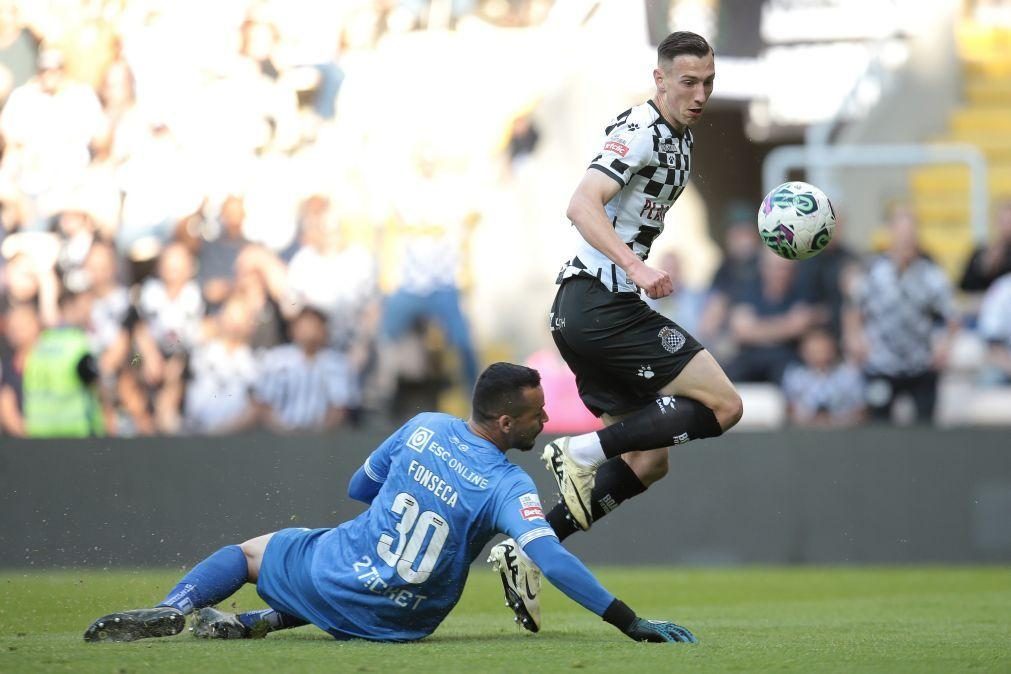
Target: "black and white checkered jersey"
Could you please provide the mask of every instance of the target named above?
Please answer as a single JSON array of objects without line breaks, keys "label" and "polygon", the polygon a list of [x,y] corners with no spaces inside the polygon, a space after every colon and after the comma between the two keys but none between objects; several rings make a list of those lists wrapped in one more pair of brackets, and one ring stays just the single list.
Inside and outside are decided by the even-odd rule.
[{"label": "black and white checkered jersey", "polygon": [[869,349],[866,370],[871,373],[892,376],[915,375],[930,371],[934,333],[941,325],[954,317],[955,311],[952,287],[945,273],[937,264],[926,258],[917,258],[904,270],[900,270],[892,259],[885,255],[874,259],[857,290],[857,298],[864,323],[864,331]]},{"label": "black and white checkered jersey", "polygon": [[[655,104],[651,100],[623,112],[611,121],[605,130],[606,137],[600,152],[592,161],[589,168],[601,171],[621,185],[621,190],[604,207],[619,237],[641,260],[647,259],[654,239],[664,230],[664,216],[687,184],[690,172],[693,136],[687,128],[682,135],[677,133],[661,115]],[[634,291],[639,290],[609,258],[580,238],[576,253],[564,266],[557,281],[579,274],[594,276],[613,292]]]}]

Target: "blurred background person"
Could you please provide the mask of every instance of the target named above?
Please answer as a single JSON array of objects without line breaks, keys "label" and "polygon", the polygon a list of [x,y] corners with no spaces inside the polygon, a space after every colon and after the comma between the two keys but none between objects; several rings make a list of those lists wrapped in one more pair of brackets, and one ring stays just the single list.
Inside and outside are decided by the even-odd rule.
[{"label": "blurred background person", "polygon": [[996,206],[993,222],[993,227],[988,240],[984,243],[975,247],[963,270],[959,284],[960,289],[978,296],[985,292],[999,277],[1011,273],[1011,201],[1003,201]]},{"label": "blurred background person", "polygon": [[765,250],[760,256],[760,282],[751,288],[731,307],[729,320],[730,334],[737,347],[737,353],[726,365],[727,376],[734,382],[766,382],[778,385],[788,364],[796,358],[796,348],[801,336],[811,328],[822,323],[821,313],[813,307],[808,293],[796,283],[796,265]]},{"label": "blurred background person", "polygon": [[184,428],[186,432],[201,434],[220,434],[237,432],[252,428],[256,422],[256,411],[251,394],[258,372],[257,364],[249,342],[254,327],[252,312],[242,299],[229,299],[223,306],[213,321],[216,335],[195,347],[188,368],[191,375],[186,387],[184,411]]},{"label": "blurred background person", "polygon": [[756,227],[754,209],[738,203],[731,208],[730,219],[724,231],[724,258],[717,269],[708,289],[699,323],[699,339],[719,360],[731,357],[734,347],[728,324],[731,307],[739,302],[759,284],[759,254],[761,246]]},{"label": "blurred background person", "polygon": [[63,53],[48,47],[40,52],[38,58],[38,74],[28,82],[12,91],[0,115],[0,131],[5,145],[0,174],[12,181],[29,200],[32,210],[29,226],[44,231],[62,193],[80,179],[90,160],[90,145],[103,135],[106,129],[100,103],[91,87],[70,80],[65,75]]},{"label": "blurred background person", "polygon": [[138,321],[135,326],[134,335],[144,381],[154,389],[154,409],[157,428],[160,432],[170,434],[177,432],[181,423],[180,410],[183,394],[183,378],[189,354],[200,339],[205,308],[195,276],[194,262],[191,254],[182,244],[172,243],[165,248],[158,260],[158,276],[146,279],[141,287],[137,303]]},{"label": "blurred background person", "polygon": [[864,383],[859,369],[841,359],[836,339],[828,328],[813,328],[805,333],[801,340],[799,348],[799,360],[787,366],[782,382],[783,392],[787,402],[790,422],[795,425],[832,428],[853,426],[862,422],[865,418]]},{"label": "blurred background person", "polygon": [[656,311],[679,325],[691,334],[696,334],[706,299],[704,294],[686,285],[682,273],[682,266],[680,254],[672,249],[661,254],[657,262],[657,268],[668,273],[673,287],[671,294],[656,300],[644,297],[645,301]]},{"label": "blurred background person", "polygon": [[197,259],[197,280],[201,287],[204,299],[209,313],[214,313],[232,292],[235,275],[236,260],[243,248],[249,244],[243,233],[245,214],[244,201],[240,195],[228,195],[221,204],[215,235],[201,242]]},{"label": "blurred background person", "polygon": [[1011,272],[999,278],[991,284],[984,296],[979,312],[977,329],[981,338],[985,341],[987,351],[981,379],[985,385],[1011,385]]},{"label": "blurred background person", "polygon": [[0,362],[0,427],[5,434],[17,437],[25,437],[23,380],[26,363],[39,337],[41,326],[37,312],[31,305],[16,305],[8,310],[4,322],[4,343],[3,356]]},{"label": "blurred background person", "polygon": [[59,304],[61,319],[60,325],[43,330],[27,357],[23,374],[23,414],[25,435],[36,438],[101,436],[105,434],[104,412],[97,385],[99,378],[97,362],[92,353],[86,330],[90,317],[90,299],[84,294],[66,292],[61,296]]},{"label": "blurred background person", "polygon": [[327,316],[317,309],[306,307],[293,319],[290,327],[293,344],[282,345],[268,351],[263,355],[252,396],[258,408],[259,419],[266,429],[282,433],[331,431],[346,421],[349,410],[356,406],[359,394],[355,374],[347,358],[328,346]]},{"label": "blurred background person", "polygon": [[916,422],[932,424],[938,393],[938,377],[947,365],[953,339],[958,329],[951,284],[943,269],[923,254],[919,242],[916,217],[907,208],[895,208],[888,222],[889,244],[887,252],[873,260],[856,290],[855,305],[846,312],[847,347],[854,360],[862,366],[867,382],[867,401],[871,417],[878,421],[891,421],[896,400],[908,394],[914,405]]}]

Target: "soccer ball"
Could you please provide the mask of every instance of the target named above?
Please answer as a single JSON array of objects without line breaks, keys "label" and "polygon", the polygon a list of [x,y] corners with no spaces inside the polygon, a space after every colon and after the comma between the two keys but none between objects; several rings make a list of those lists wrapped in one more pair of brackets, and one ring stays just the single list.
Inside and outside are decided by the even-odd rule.
[{"label": "soccer ball", "polygon": [[805,182],[795,181],[781,184],[769,192],[763,200],[758,213],[758,227],[760,236],[764,244],[779,256],[791,260],[803,260],[812,257],[826,247],[831,240],[835,230],[835,215],[831,203],[822,190]]}]

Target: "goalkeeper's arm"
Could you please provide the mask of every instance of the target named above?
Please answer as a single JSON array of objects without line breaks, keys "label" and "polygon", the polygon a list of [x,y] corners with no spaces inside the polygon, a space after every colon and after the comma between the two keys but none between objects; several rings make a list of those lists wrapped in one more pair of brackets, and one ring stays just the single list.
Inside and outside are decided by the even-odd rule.
[{"label": "goalkeeper's arm", "polygon": [[523,547],[523,551],[537,565],[548,580],[570,598],[601,617],[631,638],[638,641],[665,642],[681,641],[694,643],[696,639],[689,631],[672,623],[660,621],[650,621],[639,618],[633,610],[606,590],[580,560],[565,549],[555,537],[545,536],[531,541]]}]

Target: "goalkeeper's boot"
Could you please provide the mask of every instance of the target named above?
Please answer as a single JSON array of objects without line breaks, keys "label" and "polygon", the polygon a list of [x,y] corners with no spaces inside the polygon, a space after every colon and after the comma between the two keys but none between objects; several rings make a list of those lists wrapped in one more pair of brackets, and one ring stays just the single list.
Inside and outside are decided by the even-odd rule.
[{"label": "goalkeeper's boot", "polygon": [[492,547],[488,561],[500,575],[506,599],[506,605],[513,610],[516,622],[529,631],[536,633],[540,630],[541,622],[539,599],[541,584],[541,573],[539,569],[511,538]]},{"label": "goalkeeper's boot", "polygon": [[591,495],[595,480],[596,467],[579,464],[571,456],[568,450],[570,437],[561,437],[547,444],[541,456],[547,468],[555,478],[563,502],[568,509],[575,524],[583,531],[589,530],[592,524],[592,516]]},{"label": "goalkeeper's boot", "polygon": [[131,610],[110,614],[96,620],[84,633],[84,640],[88,642],[127,642],[146,638],[172,636],[182,631],[186,622],[183,613],[174,608],[161,606],[154,608]]},{"label": "goalkeeper's boot", "polygon": [[192,628],[193,636],[201,638],[226,639],[245,639],[252,638],[252,630],[244,625],[235,614],[224,612],[211,607],[206,607],[201,609],[196,613]]}]

